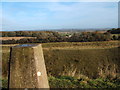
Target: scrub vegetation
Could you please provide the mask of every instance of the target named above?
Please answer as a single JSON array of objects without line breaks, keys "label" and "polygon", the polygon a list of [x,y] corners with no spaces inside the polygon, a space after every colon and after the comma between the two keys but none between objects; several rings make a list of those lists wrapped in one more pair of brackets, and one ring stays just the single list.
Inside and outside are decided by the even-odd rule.
[{"label": "scrub vegetation", "polygon": [[[67,32],[65,32],[61,34],[61,32],[53,31],[19,31],[5,32],[0,32],[1,33],[2,33],[2,35],[3,39],[1,40],[0,41],[2,41],[3,44],[16,44],[20,43],[18,44],[23,43],[42,43],[57,42],[85,42],[100,41],[107,41],[116,40],[120,40],[120,36],[115,34],[120,34],[120,29],[118,28],[114,29],[108,30],[102,32],[100,31],[94,31],[90,32],[90,31],[79,32],[75,32],[75,31],[72,33],[70,33],[70,31],[66,33]],[[13,38],[14,37],[18,37],[18,39]],[[69,33],[71,34],[68,34]],[[12,38],[12,41],[11,39]]]}]

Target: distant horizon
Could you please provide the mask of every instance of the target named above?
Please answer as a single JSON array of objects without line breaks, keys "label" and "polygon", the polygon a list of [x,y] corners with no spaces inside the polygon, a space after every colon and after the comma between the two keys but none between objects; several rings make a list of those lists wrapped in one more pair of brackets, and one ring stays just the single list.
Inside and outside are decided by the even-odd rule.
[{"label": "distant horizon", "polygon": [[84,30],[88,31],[91,30],[89,31],[94,30],[92,31],[98,30],[102,30],[100,31],[105,30],[114,29],[112,28],[65,28],[67,29],[63,28],[61,29],[35,29],[31,30],[33,29],[29,30],[1,30],[4,31],[55,31],[59,30],[57,31],[70,30],[77,30],[84,31]]}]

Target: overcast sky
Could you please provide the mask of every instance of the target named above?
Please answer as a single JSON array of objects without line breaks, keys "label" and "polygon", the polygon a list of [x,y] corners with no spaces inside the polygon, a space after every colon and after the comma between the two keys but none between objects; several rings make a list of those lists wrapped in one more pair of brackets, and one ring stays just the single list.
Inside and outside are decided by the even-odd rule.
[{"label": "overcast sky", "polygon": [[73,29],[78,28],[76,29],[87,28],[117,28],[118,26],[118,3],[116,2],[73,2],[32,2],[6,2],[2,3],[2,21],[3,19],[2,26],[3,30],[31,30],[50,29],[65,29],[69,28]]}]

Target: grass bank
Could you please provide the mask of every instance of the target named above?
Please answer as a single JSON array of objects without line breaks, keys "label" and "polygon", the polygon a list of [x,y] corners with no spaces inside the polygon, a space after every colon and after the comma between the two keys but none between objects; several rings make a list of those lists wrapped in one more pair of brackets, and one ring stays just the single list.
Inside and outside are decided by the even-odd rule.
[{"label": "grass bank", "polygon": [[[48,76],[49,84],[50,88],[120,88],[120,82],[119,84],[120,80],[116,79],[113,80],[100,78],[94,79],[90,79],[85,77],[83,78],[78,78],[67,76],[62,76],[56,77],[50,76],[49,78]],[[3,78],[5,79],[2,79],[2,83],[3,81],[2,86],[3,88],[7,88],[7,82],[8,84],[7,80],[8,82],[7,78]]]}]

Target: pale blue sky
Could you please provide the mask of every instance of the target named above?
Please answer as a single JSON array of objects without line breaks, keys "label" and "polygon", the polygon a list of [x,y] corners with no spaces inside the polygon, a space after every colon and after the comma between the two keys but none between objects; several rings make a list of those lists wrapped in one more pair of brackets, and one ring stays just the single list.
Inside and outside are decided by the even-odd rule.
[{"label": "pale blue sky", "polygon": [[78,28],[76,29],[87,28],[117,28],[118,26],[118,3],[116,2],[73,2],[63,2],[65,3],[59,2],[18,2],[5,2],[3,3],[2,4],[2,21],[3,19],[2,26],[3,30],[31,30],[50,29],[60,29],[64,28],[65,29],[69,28],[73,29]]}]

